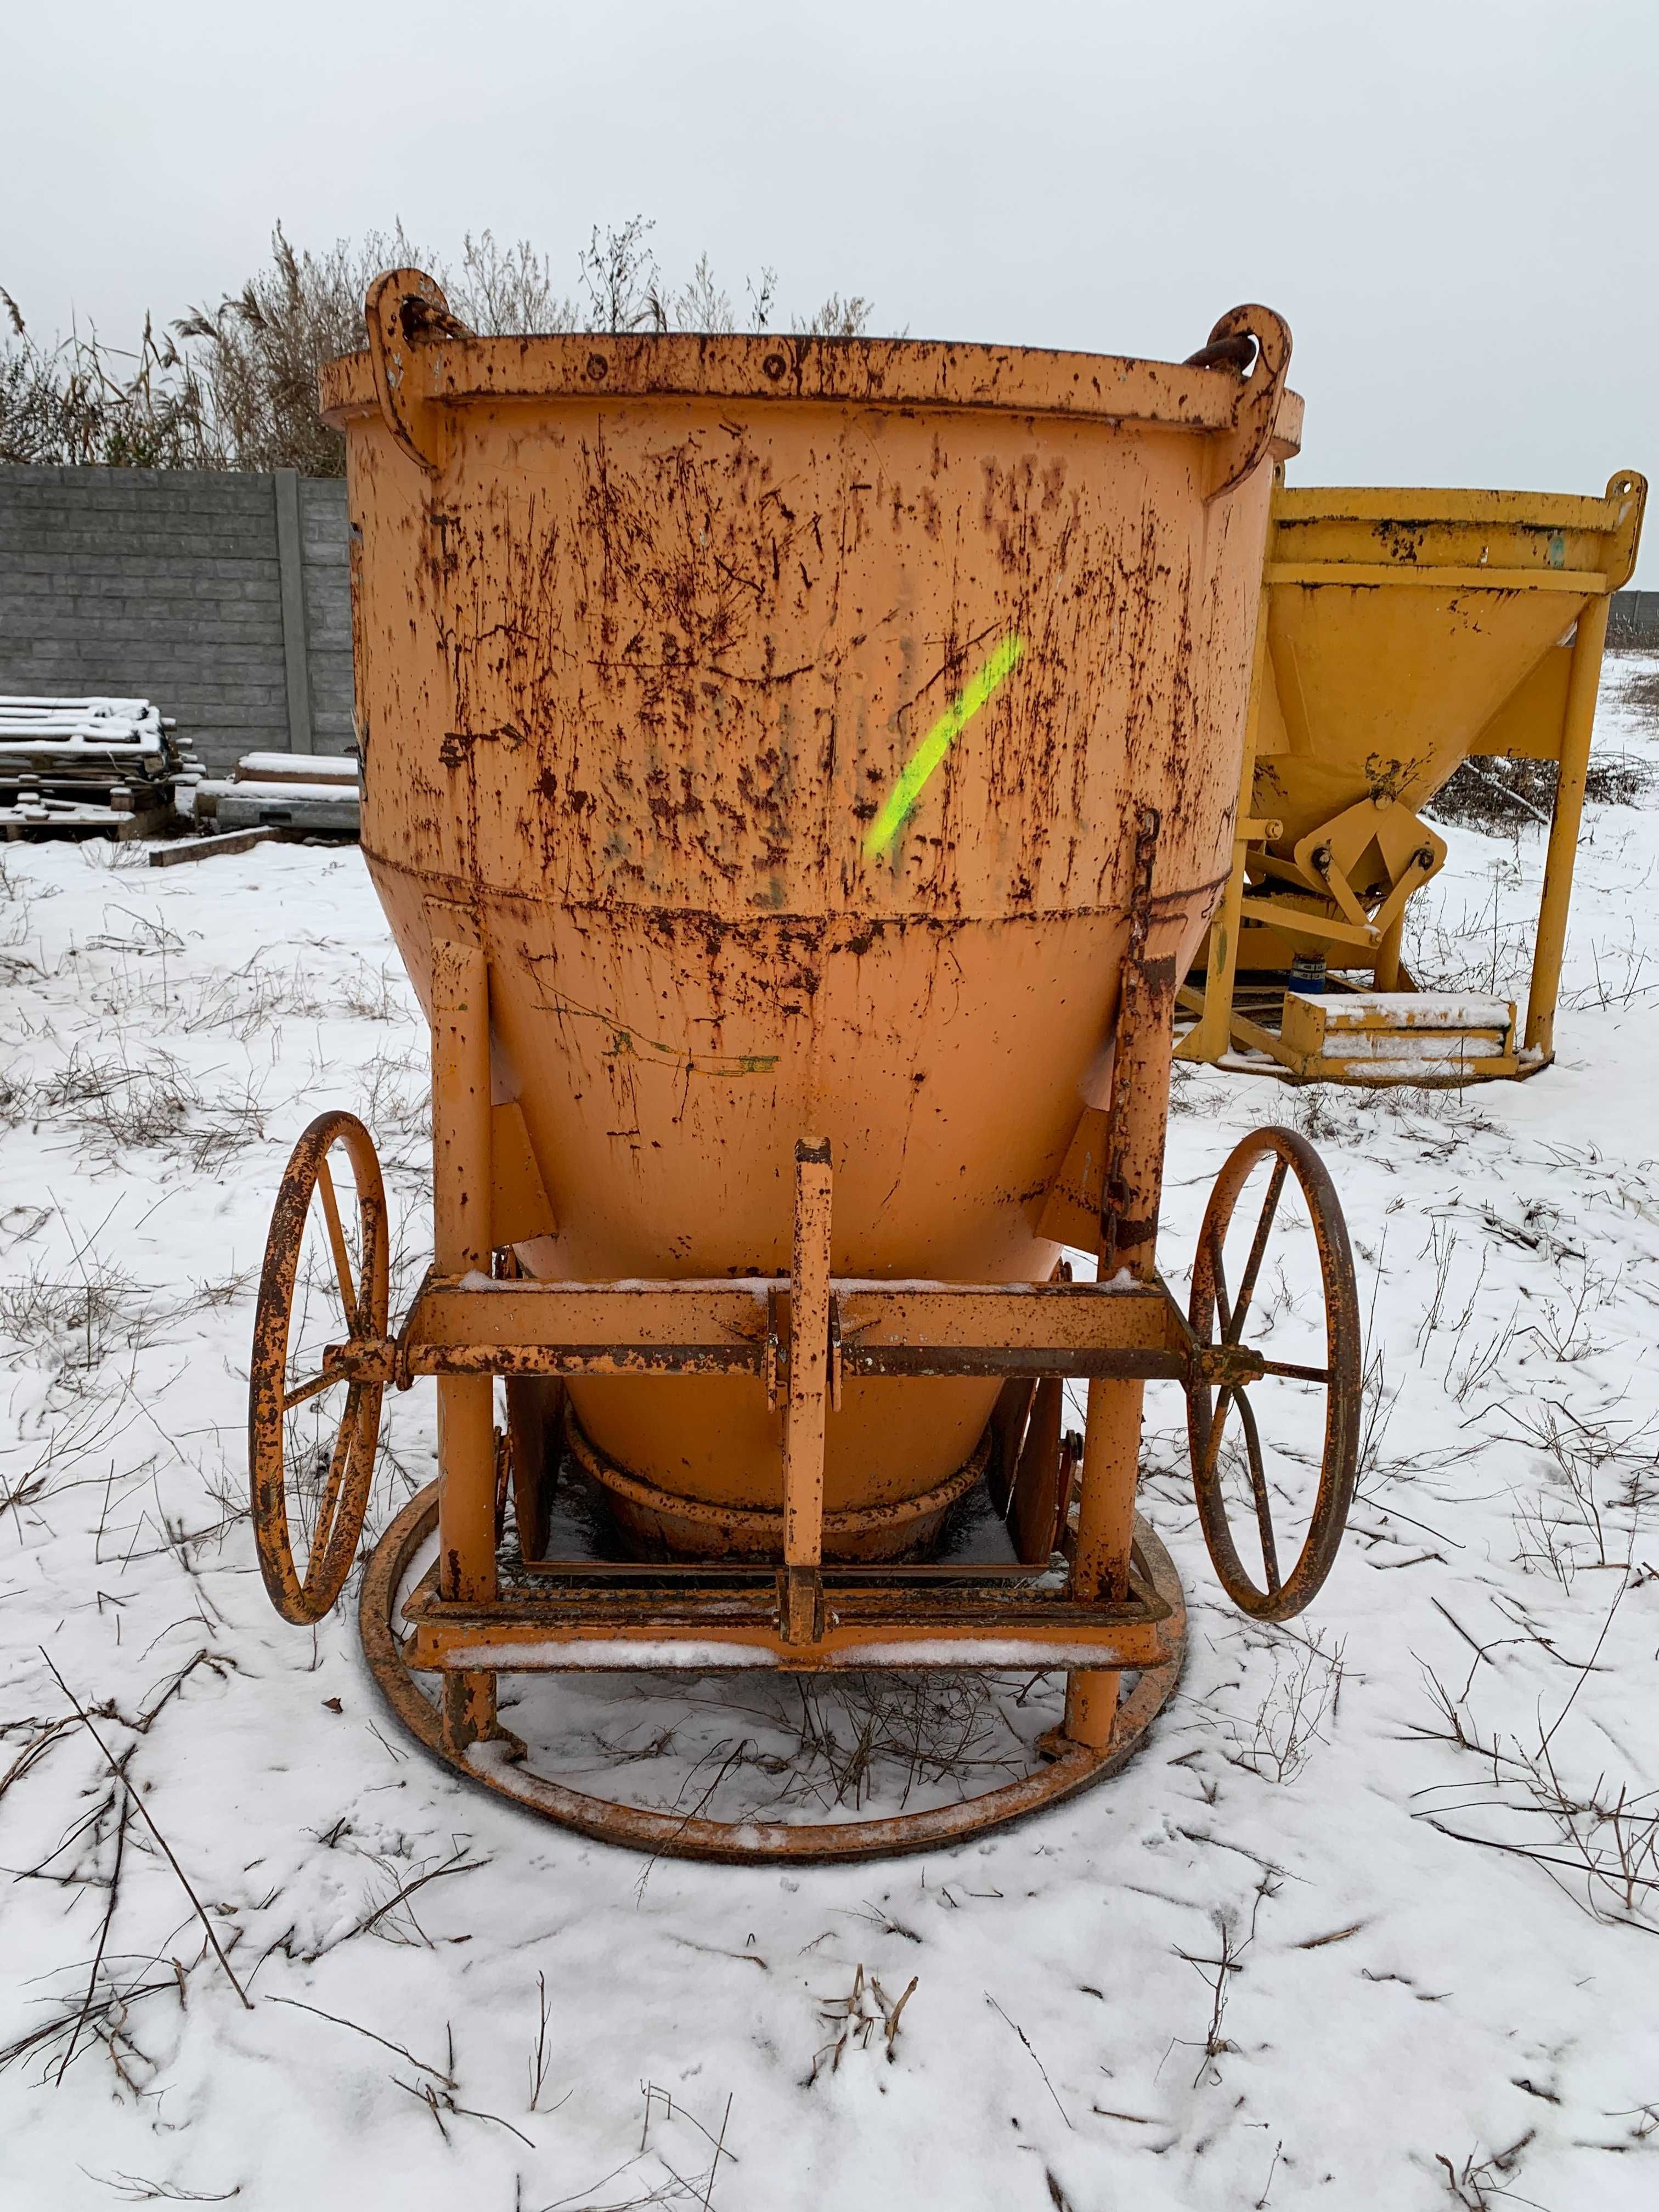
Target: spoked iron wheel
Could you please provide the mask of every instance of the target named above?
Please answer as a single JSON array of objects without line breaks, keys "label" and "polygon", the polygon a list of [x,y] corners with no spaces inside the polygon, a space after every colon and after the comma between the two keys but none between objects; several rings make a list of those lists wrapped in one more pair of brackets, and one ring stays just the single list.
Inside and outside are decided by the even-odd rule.
[{"label": "spoked iron wheel", "polygon": [[[334,1606],[350,1571],[365,1520],[375,1456],[383,1384],[348,1379],[337,1364],[340,1351],[353,1340],[385,1340],[388,1315],[389,1224],[381,1176],[369,1133],[353,1115],[337,1111],[319,1115],[302,1134],[282,1181],[269,1232],[257,1310],[250,1372],[249,1445],[252,1516],[261,1569],[270,1599],[282,1617],[300,1625],[318,1621]],[[343,1212],[336,1166],[349,1169],[348,1205]],[[295,1559],[295,1522],[306,1555],[302,1571]]]},{"label": "spoked iron wheel", "polygon": [[[1286,1620],[1306,1608],[1328,1575],[1340,1543],[1355,1484],[1361,1395],[1360,1328],[1353,1267],[1346,1225],[1334,1184],[1315,1150],[1296,1132],[1272,1126],[1255,1131],[1235,1149],[1218,1176],[1204,1218],[1194,1270],[1189,1318],[1202,1364],[1188,1389],[1188,1427],[1197,1505],[1211,1559],[1227,1594],[1245,1613],[1273,1621]],[[1322,1442],[1316,1447],[1317,1483],[1298,1555],[1286,1573],[1273,1504],[1279,1462],[1269,1466],[1253,1392],[1267,1386],[1295,1393],[1292,1425],[1304,1445],[1289,1464],[1315,1463],[1308,1400],[1323,1392]],[[1309,1345],[1310,1358],[1285,1358],[1286,1321],[1301,1303],[1277,1264],[1278,1292],[1269,1312],[1263,1272],[1278,1229],[1281,1243],[1290,1225],[1280,1207],[1288,1183],[1294,1181],[1311,1231],[1322,1311],[1322,1342]],[[1230,1417],[1235,1417],[1261,1558],[1262,1583],[1252,1579],[1235,1540],[1224,1494]],[[1234,1273],[1229,1282],[1228,1237],[1242,1196],[1254,1181],[1263,1194],[1248,1245],[1232,1247]]]}]

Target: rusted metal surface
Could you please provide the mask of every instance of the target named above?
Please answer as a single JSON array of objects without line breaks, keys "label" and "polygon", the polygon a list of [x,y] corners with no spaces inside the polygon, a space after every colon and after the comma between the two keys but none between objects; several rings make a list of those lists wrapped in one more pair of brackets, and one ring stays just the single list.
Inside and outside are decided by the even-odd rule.
[{"label": "rusted metal surface", "polygon": [[1134,844],[1134,862],[1106,1139],[1107,1169],[1103,1192],[1099,1245],[1102,1279],[1110,1280],[1124,1267],[1148,1279],[1155,1266],[1157,1218],[1161,1187],[1176,969],[1170,958],[1151,959],[1148,951],[1161,817],[1150,806],[1140,813]]},{"label": "rusted metal surface", "polygon": [[[740,1508],[694,1499],[647,1481],[620,1466],[592,1443],[572,1408],[568,1416],[567,1435],[575,1459],[604,1492],[613,1515],[644,1556],[669,1554],[691,1559],[742,1557],[774,1559],[782,1557],[783,1517],[781,1508]],[[841,1561],[904,1559],[932,1542],[951,1509],[984,1474],[991,1443],[988,1428],[963,1463],[930,1492],[861,1506],[830,1510],[823,1516],[823,1539],[826,1557]]]},{"label": "rusted metal surface", "polygon": [[[793,1312],[789,1285],[755,1279],[733,1284],[672,1280],[616,1285],[460,1282],[433,1276],[422,1288],[399,1339],[360,1343],[339,1358],[342,1370],[394,1381],[420,1375],[481,1372],[727,1373],[762,1376],[770,1357],[781,1378],[789,1376]],[[825,1285],[830,1329],[840,1333],[842,1364],[848,1374],[892,1376],[956,1372],[1085,1375],[1114,1370],[1183,1381],[1188,1375],[1187,1331],[1161,1283],[891,1284],[830,1276]],[[1104,1364],[1120,1356],[1127,1364],[1121,1371]]]},{"label": "rusted metal surface", "polygon": [[542,1560],[546,1550],[551,1504],[563,1434],[565,1389],[559,1378],[508,1378],[506,1387],[508,1443],[515,1528],[522,1559],[528,1564]]},{"label": "rusted metal surface", "polygon": [[[325,398],[346,432],[356,567],[356,707],[366,750],[364,849],[416,986],[430,1002],[430,897],[474,917],[489,965],[497,1103],[518,1103],[558,1232],[522,1244],[532,1273],[576,1279],[782,1275],[788,1265],[792,1146],[805,1128],[830,1142],[836,1180],[837,1273],[991,1283],[1042,1279],[1056,1251],[1036,1225],[1114,1021],[1133,860],[1118,827],[1137,805],[1164,817],[1147,957],[1185,963],[1225,873],[1268,489],[1267,450],[1294,446],[1301,410],[1284,388],[1288,337],[1267,310],[1241,310],[1221,336],[1254,340],[1200,368],[974,347],[736,338],[473,340],[459,331],[428,281],[405,273],[375,299],[375,350],[329,368]],[[570,1389],[593,1442],[642,1480],[714,1507],[778,1508],[781,1418],[741,1375],[703,1374],[677,1386],[574,1373]],[[973,1452],[1000,1388],[997,1374],[933,1374],[901,1393],[848,1365],[825,1425],[825,1510],[929,1493]],[[870,830],[941,727],[949,742],[890,845],[871,855]],[[1003,672],[971,714],[977,676]]]},{"label": "rusted metal surface", "polygon": [[[1279,1565],[1267,1474],[1248,1382],[1196,1382],[1188,1391],[1189,1433],[1198,1510],[1210,1556],[1224,1589],[1242,1610],[1278,1622],[1301,1613],[1321,1589],[1334,1561],[1353,1495],[1358,1446],[1361,1388],[1361,1331],[1352,1256],[1340,1206],[1327,1171],[1307,1140],[1291,1130],[1267,1127],[1243,1139],[1224,1164],[1207,1205],[1194,1270],[1188,1321],[1201,1345],[1240,1345],[1266,1261],[1280,1200],[1291,1176],[1298,1186],[1317,1246],[1326,1327],[1326,1363],[1322,1369],[1261,1360],[1261,1378],[1320,1383],[1326,1391],[1326,1417],[1318,1490],[1302,1550],[1288,1574]],[[1219,1456],[1228,1414],[1235,1409],[1246,1447],[1263,1569],[1259,1584],[1240,1558],[1222,1495]],[[1233,1286],[1226,1283],[1222,1249],[1235,1207],[1253,1170],[1265,1159],[1273,1164],[1243,1272]]]},{"label": "rusted metal surface", "polygon": [[832,1175],[829,1145],[820,1140],[802,1140],[796,1145],[788,1348],[782,1450],[783,1500],[783,1560],[780,1613],[785,1638],[798,1648],[818,1644],[825,1632],[820,1570],[823,1557],[824,1443],[830,1385],[830,1255],[832,1225]]},{"label": "rusted metal surface", "polygon": [[790,1568],[766,1569],[745,1577],[677,1562],[670,1578],[644,1571],[586,1572],[574,1566],[527,1578],[492,1606],[459,1604],[440,1598],[430,1576],[403,1609],[415,1632],[409,1663],[422,1669],[471,1670],[483,1661],[513,1673],[632,1665],[705,1671],[723,1664],[767,1666],[802,1672],[906,1665],[913,1656],[931,1668],[1146,1666],[1168,1658],[1169,1606],[1132,1578],[1123,1598],[1087,1606],[1059,1602],[1054,1583],[965,1571],[948,1578],[901,1576],[893,1569],[870,1570],[862,1583],[842,1569],[814,1573],[811,1617],[805,1624],[794,1613]]},{"label": "rusted metal surface", "polygon": [[1006,1519],[1022,1442],[1034,1399],[1035,1379],[1015,1377],[1005,1382],[998,1396],[987,1431],[988,1451],[986,1472],[988,1492],[993,1509],[1000,1519]]},{"label": "rusted metal surface", "polygon": [[434,1707],[416,1685],[394,1624],[398,1593],[436,1518],[435,1486],[416,1496],[393,1521],[367,1565],[360,1595],[359,1623],[365,1656],[391,1711],[413,1735],[468,1778],[558,1824],[599,1840],[662,1855],[728,1863],[857,1861],[941,1847],[1036,1813],[1119,1771],[1138,1752],[1157,1716],[1177,1686],[1186,1650],[1186,1615],[1178,1578],[1164,1547],[1144,1523],[1138,1531],[1136,1550],[1144,1560],[1152,1593],[1170,1609],[1161,1625],[1167,1655],[1161,1664],[1146,1668],[1116,1712],[1111,1740],[1099,1749],[1056,1740],[1054,1754],[1024,1778],[956,1805],[884,1820],[832,1824],[728,1823],[648,1810],[582,1793],[538,1777],[504,1747],[488,1744],[468,1755],[447,1742]]},{"label": "rusted metal surface", "polygon": [[[317,1116],[300,1138],[279,1188],[268,1236],[255,1316],[249,1387],[249,1463],[252,1521],[262,1576],[274,1607],[285,1620],[305,1625],[322,1619],[337,1601],[356,1558],[372,1480],[383,1384],[371,1376],[349,1378],[337,1435],[322,1492],[316,1504],[313,1537],[303,1572],[295,1559],[287,1499],[285,1413],[347,1377],[338,1366],[290,1383],[289,1347],[295,1279],[314,1196],[323,1212],[344,1336],[373,1344],[384,1339],[387,1323],[389,1245],[387,1214],[380,1172],[369,1133],[354,1116],[337,1110]],[[354,1279],[328,1156],[337,1145],[351,1162],[360,1240],[358,1274]]]},{"label": "rusted metal surface", "polygon": [[[425,913],[431,941],[431,975],[434,1266],[451,1275],[489,1269],[494,1194],[488,968],[477,923],[465,908],[430,900]],[[456,1601],[489,1602],[496,1588],[496,1455],[493,1383],[488,1371],[443,1374],[437,1389],[440,1522],[439,1581],[446,1596]],[[495,1734],[495,1676],[480,1673],[446,1679],[442,1693],[446,1732],[458,1752]]]},{"label": "rusted metal surface", "polygon": [[[1157,1290],[1157,1233],[1169,1099],[1176,963],[1167,953],[1152,950],[1152,933],[1164,820],[1158,806],[1143,805],[1135,813],[1128,929],[1102,1155],[1098,1249],[1101,1277],[1112,1285],[1134,1279]],[[1128,1583],[1139,1470],[1145,1375],[1130,1370],[1117,1376],[1099,1370],[1091,1376],[1082,1448],[1071,1595],[1076,1603],[1121,1595]],[[1115,1672],[1075,1674],[1068,1684],[1065,1731],[1076,1741],[1099,1747],[1111,1737],[1121,1685]],[[1184,1338],[1176,1351],[1185,1366],[1192,1347]]]},{"label": "rusted metal surface", "polygon": [[1073,1460],[1061,1435],[1065,1408],[1063,1385],[1057,1377],[1045,1377],[1037,1384],[1014,1480],[1008,1517],[1017,1556],[1026,1565],[1043,1566],[1057,1547],[1069,1504]]}]

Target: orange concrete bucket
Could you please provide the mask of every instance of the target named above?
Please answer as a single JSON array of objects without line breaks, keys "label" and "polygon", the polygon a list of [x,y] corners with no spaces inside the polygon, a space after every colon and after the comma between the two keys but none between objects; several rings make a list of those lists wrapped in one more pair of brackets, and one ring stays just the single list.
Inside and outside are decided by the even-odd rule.
[{"label": "orange concrete bucket", "polygon": [[[1200,1522],[1223,1584],[1245,1610],[1280,1621],[1306,1607],[1334,1560],[1354,1478],[1361,1367],[1352,1259],[1329,1177],[1294,1132],[1264,1129],[1237,1147],[1212,1194],[1184,1314],[1158,1273],[1155,1249],[1176,992],[1230,867],[1272,473],[1299,429],[1285,325],[1264,308],[1235,310],[1186,364],[908,342],[614,335],[481,340],[458,326],[430,279],[404,270],[371,291],[368,349],[325,371],[325,410],[346,436],[365,856],[432,1029],[434,1262],[400,1325],[388,1315],[388,1218],[371,1135],[351,1115],[322,1113],[302,1136],[277,1195],[256,1316],[249,1394],[253,1522],[268,1591],[287,1619],[315,1621],[339,1598],[363,1528],[384,1388],[438,1378],[438,1477],[386,1529],[363,1578],[359,1611],[369,1666],[410,1729],[471,1778],[595,1836],[711,1858],[856,1856],[944,1842],[1054,1801],[1123,1763],[1175,1687],[1186,1635],[1179,1577],[1135,1504],[1144,1383],[1184,1386]],[[535,1772],[497,1720],[498,1675],[625,1668],[1029,1668],[1066,1676],[1065,1724],[1029,1774],[955,1807],[824,1826],[713,1820],[586,1796]],[[1316,1247],[1320,1322],[1305,1355],[1245,1334],[1281,1194]],[[1293,1553],[1276,1531],[1251,1386],[1295,1402],[1293,1465],[1317,1488]],[[574,1455],[609,1509],[591,1543],[553,1533],[550,1503]],[[975,1561],[932,1559],[954,1501],[1004,1528]],[[1228,1519],[1242,1435],[1261,1569],[1246,1565]],[[1088,1383],[1085,1431],[1064,1431],[1066,1378]],[[333,1284],[326,1340],[307,1352],[309,1304]],[[1093,1250],[1099,1279],[1071,1282],[1060,1245]]]},{"label": "orange concrete bucket", "polygon": [[[788,1269],[793,1145],[810,1131],[836,1160],[836,1273],[996,1282],[1045,1278],[1058,1255],[1038,1225],[1109,1033],[1127,922],[1133,810],[1163,814],[1153,946],[1186,969],[1227,868],[1271,471],[1253,466],[1300,416],[1282,392],[1283,332],[1258,311],[1267,359],[1247,386],[1231,364],[1193,368],[993,347],[738,337],[475,338],[457,330],[428,280],[403,272],[380,289],[373,348],[325,371],[325,414],[347,435],[365,855],[417,991],[428,997],[434,897],[477,915],[488,953],[495,1103],[516,1102],[556,1229],[517,1243],[529,1272],[554,1279],[771,1277]],[[576,1448],[640,1542],[684,1555],[776,1550],[781,1526],[778,1417],[736,1381],[572,1380]],[[828,1422],[825,1553],[876,1559],[914,1551],[975,1474],[995,1383],[849,1384]]]}]

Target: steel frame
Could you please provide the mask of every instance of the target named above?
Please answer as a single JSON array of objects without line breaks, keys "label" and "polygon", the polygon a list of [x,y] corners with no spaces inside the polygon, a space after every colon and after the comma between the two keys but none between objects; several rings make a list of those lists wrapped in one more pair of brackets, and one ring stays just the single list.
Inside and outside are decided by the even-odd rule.
[{"label": "steel frame", "polygon": [[[800,1670],[892,1665],[1060,1668],[1069,1676],[1061,1772],[1032,1802],[1107,1771],[1144,1730],[1167,1688],[1120,1714],[1121,1675],[1171,1685],[1182,1659],[1185,1607],[1166,1558],[1154,1572],[1134,1517],[1143,1385],[1149,1379],[1246,1382],[1267,1367],[1243,1346],[1200,1347],[1155,1267],[1155,1239],[1170,1083],[1175,963],[1146,957],[1158,815],[1147,808],[1136,824],[1134,878],[1098,1214],[1101,1282],[997,1285],[893,1283],[832,1276],[833,1174],[828,1146],[808,1135],[795,1145],[791,1268],[787,1279],[599,1284],[495,1281],[488,966],[477,921],[465,908],[431,901],[435,1262],[397,1336],[354,1337],[325,1355],[327,1379],[409,1387],[418,1375],[438,1379],[437,1561],[404,1607],[410,1641],[391,1656],[378,1629],[376,1674],[407,1720],[397,1674],[434,1668],[442,1686],[432,1729],[446,1757],[472,1770],[496,1739],[496,1673],[586,1666],[749,1664]],[[754,1376],[782,1418],[782,1559],[771,1568],[617,1569],[582,1562],[539,1562],[504,1588],[496,1540],[497,1459],[492,1377],[723,1373]],[[823,1553],[825,1425],[848,1376],[987,1376],[1007,1383],[1073,1376],[1089,1384],[1072,1558],[1066,1572],[825,1565]],[[969,1827],[1012,1816],[988,1800]],[[622,1833],[634,1816],[612,1807],[605,1832]],[[385,1594],[390,1565],[376,1559],[374,1589]]]},{"label": "steel frame", "polygon": [[[1404,1079],[1431,1088],[1534,1075],[1553,1061],[1554,1024],[1611,598],[1633,567],[1646,487],[1627,471],[1609,480],[1607,499],[1638,489],[1633,521],[1612,540],[1609,571],[1446,567],[1278,561],[1276,511],[1268,526],[1235,829],[1233,867],[1209,933],[1202,985],[1183,979],[1176,998],[1182,1012],[1196,1018],[1174,1055],[1298,1084],[1326,1080],[1376,1087]],[[1389,995],[1410,982],[1402,968],[1404,910],[1411,896],[1442,868],[1446,842],[1410,809],[1364,799],[1306,834],[1289,862],[1267,849],[1282,831],[1279,821],[1251,818],[1272,595],[1284,586],[1440,587],[1461,584],[1472,589],[1552,593],[1581,602],[1571,637],[1471,744],[1467,757],[1500,753],[1556,761],[1559,770],[1552,811],[1524,1024],[1517,1040],[1514,1008],[1501,1036],[1480,1041],[1445,1076],[1389,1076],[1386,1065],[1326,1051],[1322,1024],[1279,1035],[1234,1006],[1244,923],[1259,923],[1297,945],[1344,956],[1357,969],[1372,969],[1372,992]],[[1389,894],[1369,911],[1349,883],[1345,866],[1375,839],[1390,847],[1394,871]],[[1380,1007],[1363,1025],[1376,1032],[1393,1027],[1389,1010]],[[1258,889],[1248,880],[1249,866],[1265,878]]]},{"label": "steel frame", "polygon": [[[1183,1315],[1156,1269],[1156,1238],[1170,1086],[1176,963],[1146,950],[1158,817],[1140,817],[1108,1109],[1087,1120],[1095,1175],[1063,1233],[1097,1243],[1099,1280],[997,1284],[872,1280],[831,1273],[834,1178],[828,1146],[809,1135],[795,1144],[790,1272],[775,1278],[578,1283],[496,1278],[491,1262],[512,1242],[523,1164],[490,1091],[489,973],[477,923],[464,908],[431,902],[434,1259],[400,1329],[389,1332],[384,1295],[352,1285],[325,1157],[331,1140],[369,1146],[350,1116],[322,1115],[301,1140],[274,1217],[256,1332],[250,1451],[272,1597],[290,1619],[313,1619],[338,1596],[366,1502],[352,1490],[356,1528],[330,1528],[325,1557],[298,1581],[280,1521],[284,1414],[322,1389],[347,1382],[349,1407],[377,1409],[381,1390],[432,1376],[438,1389],[439,1480],[400,1515],[369,1562],[361,1607],[365,1652],[395,1712],[460,1771],[586,1833],[715,1857],[842,1857],[922,1846],[1017,1816],[1116,1769],[1139,1741],[1176,1680],[1184,1655],[1185,1605],[1169,1557],[1134,1513],[1144,1384],[1173,1380],[1220,1419],[1251,1382],[1274,1375],[1346,1393],[1328,1437],[1316,1567],[1245,1600],[1268,1618],[1300,1608],[1326,1572],[1352,1486],[1352,1271],[1333,1192],[1322,1248],[1332,1342],[1324,1370],[1277,1364],[1239,1338],[1294,1136],[1273,1130],[1246,1142],[1280,1156],[1250,1271],[1217,1340]],[[1066,1716],[1042,1772],[943,1813],[812,1830],[677,1821],[571,1792],[526,1773],[495,1712],[498,1674],[626,1667],[830,1671],[863,1668],[1054,1669],[1067,1674]],[[528,1447],[495,1428],[494,1376],[750,1376],[782,1421],[781,1541],[774,1559],[670,1565],[504,1557],[497,1537],[505,1497],[533,1492],[537,1470],[513,1463]],[[825,1429],[848,1379],[977,1376],[1001,1382],[1001,1483],[1041,1474],[1024,1565],[846,1565],[825,1557]],[[313,1376],[290,1389],[283,1377],[295,1259],[313,1190],[322,1197],[349,1333]],[[1088,1384],[1082,1439],[1060,1437],[1059,1383],[1069,1376]],[[377,1176],[358,1173],[358,1206],[385,1245]],[[393,1616],[416,1555],[435,1529],[435,1560]],[[414,1683],[416,1671],[438,1677],[435,1705]],[[1216,1480],[1212,1449],[1199,1476]]]}]

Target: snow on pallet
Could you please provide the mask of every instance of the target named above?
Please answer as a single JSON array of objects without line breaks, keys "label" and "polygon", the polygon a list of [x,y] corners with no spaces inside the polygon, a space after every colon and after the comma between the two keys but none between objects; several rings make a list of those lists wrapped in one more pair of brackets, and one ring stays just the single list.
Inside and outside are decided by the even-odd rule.
[{"label": "snow on pallet", "polygon": [[94,696],[76,698],[0,696],[0,824],[9,840],[45,834],[104,835],[123,839],[164,830],[173,818],[174,785],[197,770],[194,757],[179,750],[170,736],[174,725],[148,699]]}]

